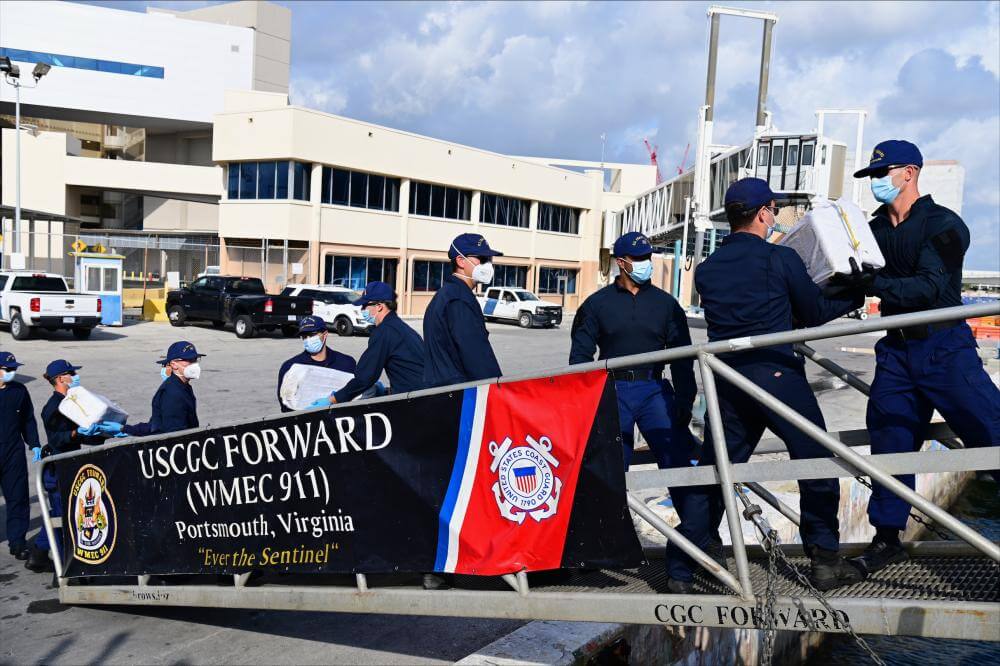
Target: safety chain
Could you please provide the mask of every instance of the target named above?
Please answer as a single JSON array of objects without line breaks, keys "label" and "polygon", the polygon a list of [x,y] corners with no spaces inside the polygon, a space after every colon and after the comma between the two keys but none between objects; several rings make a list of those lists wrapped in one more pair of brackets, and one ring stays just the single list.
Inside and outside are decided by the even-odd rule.
[{"label": "safety chain", "polygon": [[830,616],[840,618],[846,633],[865,651],[873,662],[879,666],[886,666],[885,662],[876,654],[863,638],[854,631],[846,615],[837,613],[828,601],[823,593],[816,589],[806,576],[789,560],[780,547],[780,540],[777,533],[765,519],[761,508],[747,499],[742,492],[736,492],[745,507],[743,514],[745,518],[753,523],[758,533],[760,543],[767,553],[769,558],[766,595],[763,601],[758,595],[757,606],[761,611],[764,624],[762,628],[764,634],[760,660],[761,664],[771,664],[773,659],[774,640],[776,635],[774,606],[776,602],[777,575],[776,568],[779,560],[794,574],[799,584],[809,592],[824,608]]},{"label": "safety chain", "polygon": [[[926,520],[915,511],[911,511],[909,517],[929,531],[936,535],[939,539],[948,541],[953,540],[952,535],[937,526],[930,521]],[[864,486],[871,490],[873,489],[871,484],[866,478],[856,475],[855,479]]]}]

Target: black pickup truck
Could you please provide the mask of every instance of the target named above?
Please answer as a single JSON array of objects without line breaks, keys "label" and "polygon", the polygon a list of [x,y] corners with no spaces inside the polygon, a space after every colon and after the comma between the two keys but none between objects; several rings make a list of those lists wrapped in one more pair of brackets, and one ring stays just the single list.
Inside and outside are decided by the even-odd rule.
[{"label": "black pickup truck", "polygon": [[212,275],[200,277],[186,287],[168,292],[166,300],[166,309],[170,324],[180,327],[190,320],[209,321],[217,328],[222,328],[227,324],[232,324],[237,336],[241,338],[250,338],[258,331],[281,330],[284,335],[290,337],[298,334],[298,320],[312,313],[312,299],[267,294],[262,281],[257,278]]}]

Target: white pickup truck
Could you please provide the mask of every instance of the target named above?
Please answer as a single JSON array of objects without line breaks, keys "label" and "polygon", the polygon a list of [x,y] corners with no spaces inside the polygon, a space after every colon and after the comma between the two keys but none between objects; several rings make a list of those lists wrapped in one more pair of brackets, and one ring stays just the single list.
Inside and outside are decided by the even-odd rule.
[{"label": "white pickup truck", "polygon": [[0,276],[0,323],[9,324],[11,335],[16,341],[30,338],[33,328],[39,327],[51,331],[60,329],[71,330],[77,339],[87,339],[101,320],[101,302],[99,296],[70,292],[63,277],[57,274],[22,271],[1,271]]},{"label": "white pickup truck", "polygon": [[516,321],[522,328],[558,326],[562,320],[562,307],[539,299],[536,295],[527,290],[516,288],[488,287],[484,296],[477,298],[483,310],[484,316],[487,321],[499,320]]}]

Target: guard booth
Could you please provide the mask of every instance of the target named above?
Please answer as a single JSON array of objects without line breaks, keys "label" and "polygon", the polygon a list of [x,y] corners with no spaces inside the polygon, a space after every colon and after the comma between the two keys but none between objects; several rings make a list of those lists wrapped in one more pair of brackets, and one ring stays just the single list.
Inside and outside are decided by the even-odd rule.
[{"label": "guard booth", "polygon": [[123,280],[122,271],[124,256],[105,252],[103,246],[86,247],[78,240],[74,247],[77,251],[73,252],[75,271],[75,290],[81,293],[98,295],[101,300],[102,313],[101,324],[107,326],[121,326],[123,322]]}]

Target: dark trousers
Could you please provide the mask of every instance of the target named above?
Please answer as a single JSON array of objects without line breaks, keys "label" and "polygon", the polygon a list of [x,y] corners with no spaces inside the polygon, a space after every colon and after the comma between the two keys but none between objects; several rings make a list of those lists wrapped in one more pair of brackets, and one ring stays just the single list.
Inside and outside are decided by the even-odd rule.
[{"label": "dark trousers", "polygon": [[[719,377],[717,384],[719,403],[729,457],[732,463],[747,463],[764,431],[767,427],[784,441],[792,459],[831,457],[831,453],[784,419],[735,387]],[[820,409],[802,368],[793,362],[783,364],[771,362],[744,363],[733,366],[736,371],[824,430],[825,423]],[[834,551],[839,550],[839,529],[838,514],[840,492],[838,479],[799,480],[802,542],[807,548],[813,546]],[[674,503],[682,520],[678,530],[702,549],[717,537],[718,528],[725,511],[720,486],[701,486],[678,490]],[[692,580],[691,560],[678,549],[668,545],[667,560],[668,575],[678,580]],[[706,440],[701,461],[702,465],[714,465],[716,460],[709,425],[706,425]]]},{"label": "dark trousers", "polygon": [[29,502],[26,453],[23,443],[0,442],[0,486],[6,505],[6,532],[8,544],[11,548],[18,548],[24,545],[29,524],[30,506]]},{"label": "dark trousers", "polygon": [[669,382],[665,380],[615,381],[618,404],[625,471],[629,468],[634,447],[634,432],[636,425],[656,458],[658,467],[662,469],[688,465],[692,450],[693,440],[687,427],[674,427],[674,391]]},{"label": "dark trousers", "polygon": [[[888,336],[876,343],[876,371],[867,411],[867,422],[873,454],[911,452],[921,449],[933,411],[937,409],[966,447],[1000,446],[1000,392],[987,375],[977,352],[977,345],[969,327],[963,324],[934,332],[925,340],[903,340]],[[873,484],[873,492],[868,509],[870,523],[875,527],[900,530],[905,529],[910,510],[908,503],[878,484]],[[904,475],[896,478],[914,489],[914,475]],[[996,460],[1000,467],[1000,452]]]},{"label": "dark trousers", "polygon": [[[54,466],[48,464],[43,471],[43,485],[46,491],[50,507],[50,517],[54,518],[62,516],[62,499],[57,483],[57,478]],[[48,536],[43,524],[35,540],[35,546],[42,550],[49,550],[51,546]],[[54,530],[57,542],[56,551],[53,555],[53,559],[59,555],[58,545],[62,541],[61,533],[61,529],[57,527]]]}]

